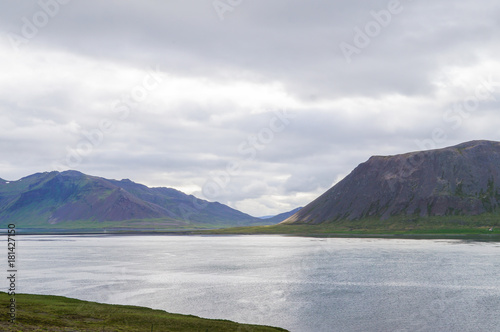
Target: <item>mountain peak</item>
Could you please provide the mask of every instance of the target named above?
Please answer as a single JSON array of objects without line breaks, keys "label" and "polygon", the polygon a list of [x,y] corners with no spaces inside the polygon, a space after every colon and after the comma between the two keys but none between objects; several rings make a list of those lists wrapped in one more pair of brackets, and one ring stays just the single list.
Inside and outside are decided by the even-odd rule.
[{"label": "mountain peak", "polygon": [[500,142],[476,140],[445,148],[390,156],[374,156],[354,169],[348,176],[303,209],[284,222],[288,223],[298,222],[313,223],[332,222],[336,220],[355,220],[369,217],[384,219],[394,216],[417,216],[474,215],[485,213],[500,213]]},{"label": "mountain peak", "polygon": [[465,142],[451,147],[449,148],[463,149],[477,147],[477,146],[498,147],[500,146],[500,142],[485,140],[473,140],[471,141]]},{"label": "mountain peak", "polygon": [[260,225],[267,223],[222,204],[203,201],[174,189],[168,188],[150,188],[127,179],[118,181],[87,175],[78,171],[71,171],[37,173],[12,182],[10,186],[4,185],[0,186],[0,221],[15,223],[22,227],[45,227],[63,222],[82,224],[100,222],[123,222],[124,227],[130,227],[129,222],[139,229],[143,226],[156,228],[175,227],[192,227],[197,228]]},{"label": "mountain peak", "polygon": [[85,175],[85,174],[75,170],[66,170],[68,171],[59,172],[55,172],[64,176],[73,177],[84,177]]}]

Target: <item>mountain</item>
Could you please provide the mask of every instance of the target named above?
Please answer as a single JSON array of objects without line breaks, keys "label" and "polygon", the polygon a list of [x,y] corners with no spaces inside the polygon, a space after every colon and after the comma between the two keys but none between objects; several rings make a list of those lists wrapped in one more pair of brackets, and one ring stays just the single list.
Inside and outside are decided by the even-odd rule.
[{"label": "mountain", "polygon": [[268,222],[248,215],[219,203],[205,201],[170,188],[151,188],[126,180],[116,181],[88,175],[75,171],[66,171],[34,174],[16,181],[0,181],[0,221],[7,223],[14,223],[20,227],[45,227],[49,225],[85,225],[90,222],[113,222],[134,221],[134,226],[140,226],[221,227],[270,224]]},{"label": "mountain", "polygon": [[[135,183],[129,180],[123,180],[119,181],[113,180],[107,180],[111,183],[123,189],[144,201],[163,207],[168,211],[170,217],[184,220],[186,219],[200,223],[214,223],[234,226],[246,224],[253,224],[257,223],[264,224],[261,220],[217,202],[212,203],[199,199],[192,195],[187,195],[177,190],[170,188],[149,188],[143,185]],[[269,224],[266,220],[265,224]]]},{"label": "mountain", "polygon": [[285,220],[299,211],[303,207],[299,207],[295,209],[294,209],[291,211],[272,216],[261,217],[261,219],[263,219],[270,224],[276,224],[281,222]]},{"label": "mountain", "polygon": [[434,150],[415,152],[392,156],[374,156],[354,169],[349,175],[311,203],[283,222],[285,224],[318,224],[346,220],[360,220],[368,218],[384,220],[395,216],[418,217],[445,216],[475,216],[487,213],[500,215],[500,142],[484,141],[472,141],[455,146]]}]

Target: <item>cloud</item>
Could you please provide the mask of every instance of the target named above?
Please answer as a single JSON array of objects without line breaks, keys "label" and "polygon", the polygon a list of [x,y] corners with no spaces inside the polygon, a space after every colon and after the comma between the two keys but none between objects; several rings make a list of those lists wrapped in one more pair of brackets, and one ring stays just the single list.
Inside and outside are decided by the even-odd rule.
[{"label": "cloud", "polygon": [[[43,0],[0,3],[0,154],[0,177],[12,180],[35,172],[67,167],[103,177],[126,178],[152,186],[168,186],[203,196],[206,185],[235,165],[240,169],[223,182],[216,199],[254,215],[279,213],[308,203],[372,155],[392,154],[450,145],[477,138],[500,140],[498,109],[500,96],[498,50],[500,4],[485,0],[476,2],[456,1],[452,5],[443,1],[378,0],[367,3],[363,1],[246,1],[223,14],[223,21],[211,1],[191,3],[179,1],[78,1]],[[283,126],[272,121],[283,109],[294,116]],[[343,42],[358,50],[347,58],[341,47]],[[478,97],[477,88],[489,82],[489,88]]]}]

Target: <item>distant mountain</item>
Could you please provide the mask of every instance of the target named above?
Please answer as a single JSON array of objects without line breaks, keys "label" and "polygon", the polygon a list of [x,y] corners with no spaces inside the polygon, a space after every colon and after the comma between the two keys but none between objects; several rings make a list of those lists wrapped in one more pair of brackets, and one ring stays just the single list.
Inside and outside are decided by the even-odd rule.
[{"label": "distant mountain", "polygon": [[416,216],[420,217],[437,216],[478,215],[486,213],[500,214],[500,142],[484,141],[472,141],[448,148],[389,156],[374,156],[354,169],[349,175],[325,193],[282,223],[289,224],[307,223],[312,224],[328,223],[340,220],[359,220],[365,218],[385,219],[396,216]]},{"label": "distant mountain", "polygon": [[261,217],[261,219],[263,219],[270,224],[276,224],[281,222],[285,220],[299,211],[302,207],[300,207],[288,212],[287,212],[272,216]]},{"label": "distant mountain", "polygon": [[16,223],[20,227],[41,227],[63,223],[73,222],[85,226],[85,222],[103,222],[134,221],[137,228],[142,225],[211,227],[223,227],[270,224],[268,222],[241,212],[219,203],[204,201],[170,188],[151,188],[126,180],[116,181],[88,175],[75,171],[34,174],[16,181],[0,181],[0,222]]},{"label": "distant mountain", "polygon": [[[144,201],[163,207],[169,212],[169,217],[175,218],[183,220],[188,219],[194,222],[203,223],[214,223],[228,225],[232,226],[257,223],[264,224],[261,220],[217,202],[210,202],[199,199],[192,195],[187,195],[177,190],[170,188],[149,188],[143,185],[135,183],[129,180],[123,180],[119,181],[113,180],[107,180],[111,183],[123,189]],[[269,224],[266,220],[265,224]]]}]

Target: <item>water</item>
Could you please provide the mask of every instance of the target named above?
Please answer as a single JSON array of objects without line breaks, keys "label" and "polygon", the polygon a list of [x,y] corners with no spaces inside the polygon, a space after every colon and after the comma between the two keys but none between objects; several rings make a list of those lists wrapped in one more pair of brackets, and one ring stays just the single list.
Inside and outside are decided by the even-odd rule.
[{"label": "water", "polygon": [[432,240],[363,239],[320,239],[270,236],[18,236],[18,290],[23,293],[59,295],[106,303],[139,305],[172,312],[258,324],[278,326],[294,331],[492,331],[500,331],[500,286],[498,280],[500,273],[500,244],[492,242],[471,242]]}]

